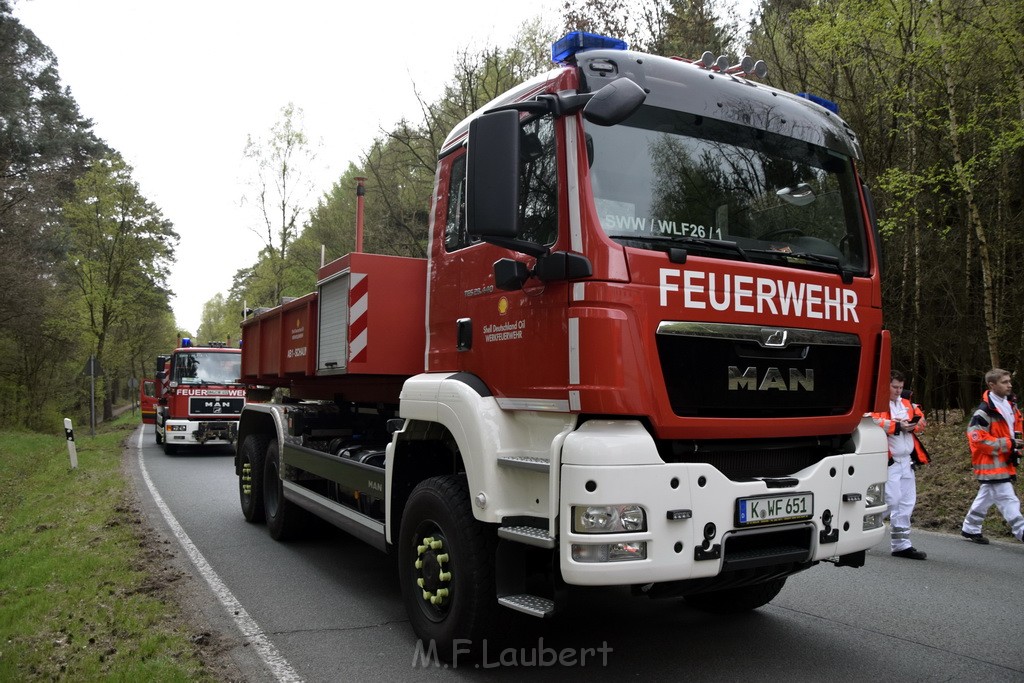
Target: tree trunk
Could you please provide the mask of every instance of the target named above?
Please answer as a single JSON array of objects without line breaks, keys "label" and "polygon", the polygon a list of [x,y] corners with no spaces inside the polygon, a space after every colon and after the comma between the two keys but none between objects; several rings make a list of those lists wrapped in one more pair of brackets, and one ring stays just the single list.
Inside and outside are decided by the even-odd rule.
[{"label": "tree trunk", "polygon": [[1000,367],[994,302],[993,277],[988,240],[975,197],[973,184],[968,175],[963,159],[956,106],[956,89],[957,85],[952,76],[946,56],[946,39],[942,22],[943,12],[941,0],[937,4],[935,19],[937,32],[940,40],[940,62],[946,89],[948,121],[951,147],[954,159],[954,174],[966,201],[968,222],[978,242],[979,260],[982,274],[983,296],[983,312],[991,367]]}]

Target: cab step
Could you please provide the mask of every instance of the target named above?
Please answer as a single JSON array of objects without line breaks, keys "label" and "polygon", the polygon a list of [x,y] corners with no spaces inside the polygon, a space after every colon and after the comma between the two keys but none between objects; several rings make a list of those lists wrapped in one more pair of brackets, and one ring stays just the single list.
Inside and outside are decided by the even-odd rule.
[{"label": "cab step", "polygon": [[548,534],[546,529],[529,526],[507,526],[509,527],[498,527],[498,537],[504,539],[537,547],[551,549],[556,546],[556,539]]},{"label": "cab step", "polygon": [[504,596],[498,598],[499,604],[509,608],[535,617],[544,618],[552,616],[555,612],[555,602],[547,598],[525,594],[520,594],[516,595]]},{"label": "cab step", "polygon": [[550,468],[550,461],[539,457],[523,456],[498,456],[497,461],[500,466],[511,468],[518,468],[536,471],[548,472]]}]

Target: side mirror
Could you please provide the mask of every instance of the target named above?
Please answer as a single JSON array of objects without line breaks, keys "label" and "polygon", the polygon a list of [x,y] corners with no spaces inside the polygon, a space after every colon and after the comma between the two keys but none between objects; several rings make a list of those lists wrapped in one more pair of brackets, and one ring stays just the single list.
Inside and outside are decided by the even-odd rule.
[{"label": "side mirror", "polygon": [[495,287],[504,291],[516,291],[521,290],[530,276],[529,270],[525,264],[519,261],[507,258],[497,260],[493,265],[495,279]]},{"label": "side mirror", "polygon": [[570,252],[559,251],[539,256],[532,271],[523,263],[514,259],[506,258],[500,259],[494,263],[495,287],[504,291],[516,291],[522,289],[530,277],[534,276],[542,282],[572,281],[589,277],[593,274],[592,264],[586,256]]},{"label": "side mirror", "polygon": [[583,115],[586,120],[598,125],[607,126],[615,125],[625,120],[630,116],[642,105],[646,98],[646,91],[640,86],[628,78],[620,78],[604,86],[598,90],[583,108]]},{"label": "side mirror", "polygon": [[589,259],[581,254],[561,251],[557,251],[538,259],[534,272],[537,278],[543,282],[578,280],[592,276],[593,272],[592,265]]},{"label": "side mirror", "polygon": [[519,112],[511,110],[485,114],[472,121],[469,129],[467,171],[467,230],[470,235],[514,239],[518,231],[520,137]]}]

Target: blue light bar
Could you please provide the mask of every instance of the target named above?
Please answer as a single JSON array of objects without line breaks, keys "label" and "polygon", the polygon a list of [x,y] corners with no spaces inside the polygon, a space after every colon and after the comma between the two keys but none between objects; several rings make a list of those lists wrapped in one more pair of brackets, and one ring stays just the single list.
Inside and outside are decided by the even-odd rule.
[{"label": "blue light bar", "polygon": [[183,337],[181,341],[181,345],[186,348],[192,346],[191,339],[187,337]]},{"label": "blue light bar", "polygon": [[821,106],[831,112],[838,115],[839,111],[839,105],[836,103],[824,98],[808,93],[800,92],[802,93],[795,93],[800,97],[804,98]]},{"label": "blue light bar", "polygon": [[574,31],[552,44],[552,61],[558,64],[567,62],[579,52],[591,49],[606,49],[625,50],[629,47],[625,41],[618,39],[580,31]]}]

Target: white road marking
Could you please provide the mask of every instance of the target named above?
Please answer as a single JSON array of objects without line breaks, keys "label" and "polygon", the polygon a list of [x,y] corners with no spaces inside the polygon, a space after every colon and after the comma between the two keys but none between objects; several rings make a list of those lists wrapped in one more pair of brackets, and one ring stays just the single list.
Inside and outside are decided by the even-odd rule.
[{"label": "white road marking", "polygon": [[247,612],[211,567],[180,525],[154,486],[143,461],[143,438],[145,431],[143,426],[139,431],[138,444],[138,461],[142,476],[160,512],[185,551],[227,612],[235,622],[244,637],[250,642],[276,679],[284,683],[297,683],[303,680],[276,648],[257,623]]}]

